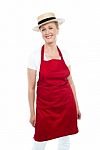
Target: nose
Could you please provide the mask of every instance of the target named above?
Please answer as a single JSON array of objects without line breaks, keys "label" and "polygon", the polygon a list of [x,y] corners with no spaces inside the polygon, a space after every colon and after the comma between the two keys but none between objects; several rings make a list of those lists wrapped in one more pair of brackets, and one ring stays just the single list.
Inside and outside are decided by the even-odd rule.
[{"label": "nose", "polygon": [[47,30],[46,28],[46,30],[45,34],[49,34],[50,33],[48,28]]}]

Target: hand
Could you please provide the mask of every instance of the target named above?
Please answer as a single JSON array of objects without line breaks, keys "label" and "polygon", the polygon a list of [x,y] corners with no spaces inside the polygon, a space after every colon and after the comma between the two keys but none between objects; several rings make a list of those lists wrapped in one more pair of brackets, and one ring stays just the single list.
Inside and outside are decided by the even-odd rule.
[{"label": "hand", "polygon": [[36,115],[35,114],[31,114],[30,116],[30,120],[29,121],[33,127],[35,127],[36,121]]}]

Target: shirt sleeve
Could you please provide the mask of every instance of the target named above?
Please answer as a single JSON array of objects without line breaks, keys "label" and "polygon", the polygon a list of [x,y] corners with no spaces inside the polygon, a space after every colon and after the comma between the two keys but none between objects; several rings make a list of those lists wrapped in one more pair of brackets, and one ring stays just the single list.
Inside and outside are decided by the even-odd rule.
[{"label": "shirt sleeve", "polygon": [[28,63],[27,68],[35,70],[37,70],[37,64],[36,59],[36,55],[33,51],[33,53],[29,55],[28,59]]}]

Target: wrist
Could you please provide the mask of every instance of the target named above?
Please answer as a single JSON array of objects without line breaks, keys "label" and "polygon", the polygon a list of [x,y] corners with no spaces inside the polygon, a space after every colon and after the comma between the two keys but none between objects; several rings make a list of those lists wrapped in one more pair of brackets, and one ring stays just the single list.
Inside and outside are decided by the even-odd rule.
[{"label": "wrist", "polygon": [[30,111],[31,116],[32,115],[35,115],[35,111]]}]

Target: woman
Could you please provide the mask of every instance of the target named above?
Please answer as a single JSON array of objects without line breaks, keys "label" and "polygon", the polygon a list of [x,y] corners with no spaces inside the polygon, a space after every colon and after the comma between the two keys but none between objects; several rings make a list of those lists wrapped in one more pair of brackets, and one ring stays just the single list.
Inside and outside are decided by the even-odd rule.
[{"label": "woman", "polygon": [[[35,129],[34,140],[34,146],[33,150],[44,150],[45,147],[48,140],[54,139],[57,138],[59,142],[58,147],[59,150],[68,150],[69,148],[69,135],[75,134],[78,133],[77,120],[81,118],[81,115],[78,104],[75,91],[74,83],[73,83],[70,71],[70,66],[67,59],[66,54],[66,53],[60,51],[60,50],[56,44],[56,38],[59,31],[59,25],[60,25],[65,21],[62,19],[58,19],[56,18],[54,13],[46,13],[41,15],[37,18],[38,24],[38,26],[34,27],[35,32],[36,31],[40,31],[45,42],[40,51],[36,53],[32,54],[32,55],[29,60],[28,71],[28,92],[30,111],[30,122]],[[35,100],[35,96],[36,98],[36,112],[35,110],[35,105],[34,107]],[[36,87],[36,91],[35,93],[35,89]]]}]

